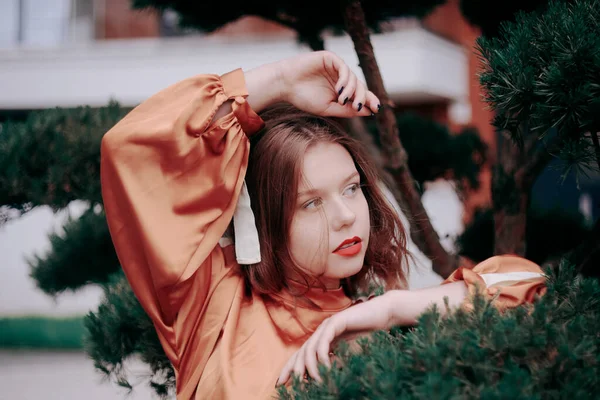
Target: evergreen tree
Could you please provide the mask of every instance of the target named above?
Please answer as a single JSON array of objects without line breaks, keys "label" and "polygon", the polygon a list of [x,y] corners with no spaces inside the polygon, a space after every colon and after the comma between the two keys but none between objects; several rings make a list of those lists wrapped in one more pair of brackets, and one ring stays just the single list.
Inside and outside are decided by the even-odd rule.
[{"label": "evergreen tree", "polygon": [[411,171],[421,193],[425,182],[443,178],[454,180],[461,192],[469,188],[477,189],[479,185],[479,174],[482,166],[486,163],[488,155],[487,145],[482,140],[476,129],[466,128],[456,134],[452,134],[447,127],[429,119],[410,113],[397,114],[398,126],[401,140],[409,155],[408,164]]},{"label": "evergreen tree", "polygon": [[[518,13],[515,22],[502,23],[499,37],[481,37],[476,45],[484,68],[480,77],[487,101],[495,112],[494,124],[500,133],[498,144],[498,162],[494,170],[493,185],[494,238],[495,254],[512,253],[526,255],[526,217],[531,189],[535,180],[554,157],[564,164],[563,176],[572,173],[578,178],[596,173],[600,166],[600,145],[598,137],[600,130],[600,2],[593,0],[583,0],[578,2],[554,1],[531,13]],[[594,236],[588,239],[595,243],[600,243],[600,237]]]},{"label": "evergreen tree", "polygon": [[103,283],[108,281],[109,275],[121,269],[108,231],[103,210],[99,177],[100,169],[100,144],[102,136],[126,114],[127,110],[112,102],[106,107],[95,109],[88,107],[73,109],[53,109],[31,112],[25,120],[17,122],[6,121],[1,125],[0,146],[0,201],[0,225],[39,206],[49,206],[55,211],[63,209],[73,200],[84,200],[90,208],[79,218],[68,222],[61,234],[50,235],[50,249],[48,254],[30,256],[28,262],[31,267],[31,274],[38,287],[50,295],[56,295],[66,290],[75,290],[89,283]]},{"label": "evergreen tree", "polygon": [[87,200],[91,206],[102,203],[100,186],[92,183],[99,177],[100,141],[105,132],[124,116],[126,111],[120,108],[118,104],[112,103],[107,106],[96,110],[86,106],[75,109],[51,109],[31,113],[24,121],[16,122],[9,120],[2,124],[0,156],[0,204],[9,207],[0,212],[0,223],[7,222],[13,214],[19,215],[41,205],[48,205],[55,211],[65,208],[72,200]]}]

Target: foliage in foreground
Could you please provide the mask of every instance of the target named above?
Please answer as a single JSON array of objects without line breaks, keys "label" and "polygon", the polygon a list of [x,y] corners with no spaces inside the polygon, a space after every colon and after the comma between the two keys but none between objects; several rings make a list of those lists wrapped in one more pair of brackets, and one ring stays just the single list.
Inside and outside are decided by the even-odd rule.
[{"label": "foliage in foreground", "polygon": [[[481,296],[475,298],[473,312],[458,311],[443,319],[435,309],[421,316],[418,327],[407,329],[394,328],[390,333],[381,331],[373,334],[369,343],[361,343],[362,353],[351,353],[343,342],[335,352],[344,366],[324,375],[325,385],[296,383],[293,391],[280,393],[281,399],[332,399],[343,398],[364,399],[405,398],[410,399],[433,398],[439,399],[460,398],[593,398],[600,388],[600,285],[597,280],[576,276],[574,267],[563,263],[557,271],[549,271],[548,292],[534,306],[518,308],[501,314]],[[88,352],[99,368],[120,385],[132,389],[124,364],[130,357],[141,356],[153,372],[150,383],[161,396],[173,391],[175,382],[172,367],[161,348],[155,331],[123,276],[118,273],[116,279],[107,288],[107,298],[97,311],[86,318]]]},{"label": "foliage in foreground", "polygon": [[435,309],[423,314],[416,329],[408,330],[393,329],[391,333],[380,331],[372,335],[370,341],[360,340],[361,353],[352,353],[344,343],[338,347],[336,365],[345,365],[323,375],[323,384],[295,381],[291,391],[280,390],[280,399],[433,399],[475,398],[480,399],[551,399],[568,398],[587,399],[596,398],[600,387],[600,285],[596,279],[582,279],[575,276],[574,268],[563,263],[557,273],[549,271],[548,293],[532,306],[510,310],[502,315],[480,295],[475,298],[473,312],[458,311],[443,319]]},{"label": "foliage in foreground", "polygon": [[135,296],[131,287],[121,271],[112,276],[109,282],[104,286],[105,296],[97,311],[90,311],[85,319],[86,335],[84,340],[86,351],[93,360],[95,367],[119,385],[128,389],[133,390],[132,378],[126,368],[126,362],[133,357],[139,357],[140,360],[149,365],[151,373],[149,384],[159,396],[166,397],[170,392],[174,392],[175,384],[174,370],[161,345],[156,331],[150,319]]}]

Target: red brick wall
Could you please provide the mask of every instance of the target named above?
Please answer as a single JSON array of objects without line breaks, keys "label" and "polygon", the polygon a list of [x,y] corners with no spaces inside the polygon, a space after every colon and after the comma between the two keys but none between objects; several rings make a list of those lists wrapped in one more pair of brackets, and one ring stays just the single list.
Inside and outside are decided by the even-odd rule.
[{"label": "red brick wall", "polygon": [[[471,109],[472,119],[470,125],[477,128],[483,140],[488,144],[490,151],[489,157],[492,163],[495,156],[495,150],[496,146],[494,130],[490,122],[493,116],[492,112],[487,109],[487,105],[482,100],[482,94],[477,75],[479,68],[479,62],[474,49],[475,40],[479,35],[478,29],[468,24],[462,15],[459,8],[459,0],[448,0],[446,4],[439,7],[423,21],[425,26],[432,31],[464,46],[468,52],[469,95],[471,103]],[[480,177],[482,187],[478,190],[469,192],[465,201],[465,222],[469,222],[473,216],[473,212],[476,207],[491,205],[491,172],[490,167],[486,165]],[[450,124],[450,129],[456,132],[463,127]]]},{"label": "red brick wall", "polygon": [[149,10],[131,10],[129,0],[102,0],[97,2],[97,6],[95,8],[97,12],[96,21],[96,33],[97,39],[110,39],[131,38],[154,37],[159,36],[159,22],[157,13]]}]

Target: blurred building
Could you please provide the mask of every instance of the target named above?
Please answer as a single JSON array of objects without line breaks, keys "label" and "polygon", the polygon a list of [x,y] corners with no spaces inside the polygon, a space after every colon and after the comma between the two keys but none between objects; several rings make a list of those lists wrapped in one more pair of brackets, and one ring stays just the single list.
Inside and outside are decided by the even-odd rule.
[{"label": "blurred building", "polygon": [[[181,79],[200,73],[223,73],[238,67],[247,68],[309,50],[306,46],[297,45],[294,31],[277,24],[254,17],[243,18],[209,35],[181,30],[177,26],[177,15],[168,12],[160,13],[130,9],[130,0],[1,0],[0,5],[0,110],[12,117],[28,110],[60,106],[67,107],[82,105],[102,106],[114,99],[127,106],[134,106],[157,91]],[[489,123],[490,115],[481,100],[475,73],[478,62],[471,46],[479,33],[464,20],[458,7],[458,0],[449,0],[424,20],[402,19],[389,23],[384,34],[373,35],[372,40],[387,90],[399,108],[413,110],[447,124],[455,131],[466,125],[476,126],[493,149],[493,131]],[[324,45],[342,57],[362,76],[350,38],[329,36]],[[467,210],[473,202],[480,204],[489,201],[489,172],[485,170],[483,188],[467,200]]]}]

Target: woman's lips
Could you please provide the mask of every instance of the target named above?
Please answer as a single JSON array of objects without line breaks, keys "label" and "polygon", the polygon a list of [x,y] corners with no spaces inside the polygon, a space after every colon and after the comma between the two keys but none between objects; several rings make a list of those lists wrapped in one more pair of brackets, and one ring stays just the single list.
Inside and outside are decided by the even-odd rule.
[{"label": "woman's lips", "polygon": [[334,254],[345,256],[350,257],[348,256],[353,256],[357,254],[361,251],[362,247],[362,241],[359,241],[359,242],[351,246],[341,249],[334,251]]}]

